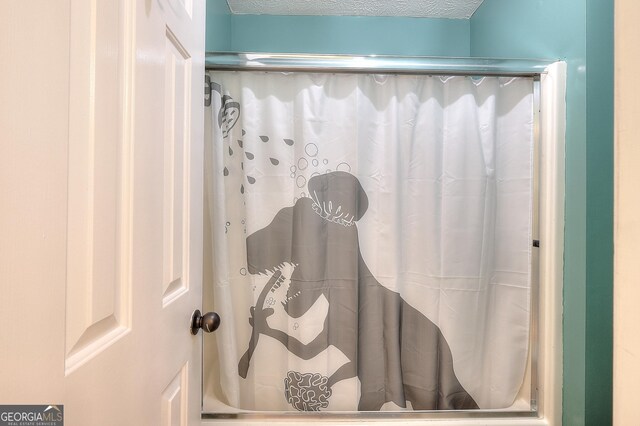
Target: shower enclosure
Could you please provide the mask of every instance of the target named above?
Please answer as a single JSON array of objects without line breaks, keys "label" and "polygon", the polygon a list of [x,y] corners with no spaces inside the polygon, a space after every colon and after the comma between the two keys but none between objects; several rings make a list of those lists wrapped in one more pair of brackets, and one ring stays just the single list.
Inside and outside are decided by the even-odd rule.
[{"label": "shower enclosure", "polygon": [[[208,56],[205,97],[205,305],[219,313],[223,321],[215,334],[205,339],[203,417],[302,416],[373,416],[395,415],[422,416],[537,416],[539,381],[540,319],[554,314],[540,311],[539,297],[545,290],[554,295],[551,282],[540,287],[540,256],[557,259],[554,227],[547,221],[558,213],[550,208],[542,218],[539,213],[558,190],[549,167],[541,167],[540,156],[551,159],[551,140],[544,142],[540,129],[541,80],[552,66],[550,62],[367,57],[214,54]],[[539,254],[541,233],[549,249]]]}]

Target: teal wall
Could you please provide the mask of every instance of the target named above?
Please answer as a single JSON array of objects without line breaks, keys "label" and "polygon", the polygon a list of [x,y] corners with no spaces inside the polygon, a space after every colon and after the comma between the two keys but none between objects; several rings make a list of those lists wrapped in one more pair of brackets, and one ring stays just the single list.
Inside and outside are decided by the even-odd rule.
[{"label": "teal wall", "polygon": [[587,113],[586,117],[587,129],[587,246],[586,351],[585,406],[587,423],[591,425],[605,425],[611,422],[612,411],[613,311],[613,173],[614,166],[613,153],[613,127],[614,39],[614,10],[613,1],[587,0]]},{"label": "teal wall", "polygon": [[563,345],[563,425],[607,425],[611,423],[612,387],[612,353],[613,211],[613,2],[598,0],[486,0],[471,19],[471,54],[475,56],[560,58],[568,63],[567,96],[565,242]]},{"label": "teal wall", "polygon": [[469,56],[469,36],[470,24],[468,20],[381,17],[327,16],[283,16],[261,15],[234,15],[232,19],[231,34],[231,47],[233,51],[304,53],[336,53],[381,54],[439,56]]},{"label": "teal wall", "polygon": [[205,47],[206,51],[227,51],[231,50],[231,14],[228,6],[226,0],[206,0],[206,30]]},{"label": "teal wall", "polygon": [[381,54],[425,56],[470,56],[470,20],[411,18],[334,16],[288,16],[266,15],[231,15],[226,0],[207,0],[207,17],[206,51],[275,52],[284,53],[336,53]]},{"label": "teal wall", "polygon": [[611,423],[612,347],[612,292],[613,120],[613,2],[605,0],[486,0],[470,20],[420,19],[416,18],[326,17],[231,15],[224,0],[207,0],[207,50],[414,55],[539,58],[565,60],[568,65],[567,98],[564,303],[563,334],[563,424],[605,426]]}]

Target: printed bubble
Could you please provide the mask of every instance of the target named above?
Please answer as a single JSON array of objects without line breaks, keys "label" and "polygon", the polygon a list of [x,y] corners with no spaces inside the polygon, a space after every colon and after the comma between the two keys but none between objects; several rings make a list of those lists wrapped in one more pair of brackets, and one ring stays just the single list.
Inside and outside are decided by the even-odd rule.
[{"label": "printed bubble", "polygon": [[300,158],[298,161],[298,168],[301,170],[305,170],[308,166],[308,161],[304,158]]},{"label": "printed bubble", "polygon": [[348,164],[344,162],[341,162],[336,168],[337,171],[350,172],[351,170],[351,166]]},{"label": "printed bubble", "polygon": [[310,157],[315,157],[318,153],[318,149],[317,145],[313,143],[310,143],[305,146],[305,150],[306,154]]},{"label": "printed bubble", "polygon": [[299,188],[303,188],[306,184],[306,178],[303,176],[301,175],[296,178],[296,184]]}]

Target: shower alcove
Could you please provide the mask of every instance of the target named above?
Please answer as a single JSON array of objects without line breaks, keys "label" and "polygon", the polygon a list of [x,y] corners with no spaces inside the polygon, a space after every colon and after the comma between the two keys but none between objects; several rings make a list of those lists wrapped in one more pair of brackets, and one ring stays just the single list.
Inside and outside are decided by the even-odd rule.
[{"label": "shower alcove", "polygon": [[[204,337],[203,366],[203,422],[326,422],[343,421],[390,422],[422,419],[432,425],[454,419],[462,424],[484,424],[491,418],[498,424],[553,424],[559,413],[559,353],[562,265],[564,114],[565,65],[559,61],[466,59],[393,56],[239,53],[208,53],[205,92],[205,180],[204,311],[221,311],[221,329]],[[424,187],[376,189],[385,176],[396,173],[400,182],[431,180],[402,170],[403,166],[428,175],[426,164],[435,152],[441,157],[461,157],[463,165],[445,165],[441,176],[475,162],[516,174],[497,174],[497,186],[519,180],[528,197],[515,203],[505,203],[511,187],[492,201],[484,217],[498,217],[479,238],[481,250],[486,251],[487,232],[511,234],[523,226],[526,239],[523,298],[487,303],[488,310],[501,312],[505,305],[526,302],[504,317],[526,319],[517,333],[494,331],[484,343],[487,355],[514,342],[500,342],[501,336],[525,336],[521,375],[510,380],[518,386],[500,401],[481,381],[500,376],[499,365],[509,366],[509,357],[486,361],[467,395],[465,388],[475,374],[469,369],[460,377],[460,358],[474,358],[473,344],[461,351],[467,333],[446,331],[447,319],[425,326],[415,317],[427,318],[429,293],[401,286],[387,274],[387,258],[371,240],[383,240],[379,245],[392,246],[404,256],[418,259],[409,270],[429,261],[426,254],[400,244],[428,224],[397,225],[403,238],[383,238],[393,204],[386,202],[385,193],[403,193],[395,200],[403,211],[398,221],[405,224],[416,207],[406,203],[424,196]],[[412,375],[410,354],[420,352],[420,333],[397,331],[386,323],[395,315],[406,330],[435,330],[437,347],[435,375],[437,403],[420,407],[419,398],[405,380]],[[384,103],[401,112],[396,120],[405,120],[406,98],[416,122],[399,127],[397,146],[378,147],[388,123],[376,116]],[[456,262],[472,255],[473,237],[441,242],[452,247],[438,258],[440,268],[456,270]],[[461,120],[460,131],[445,129],[437,121],[424,124],[419,109],[430,102],[411,98],[418,91],[442,107],[429,113]],[[420,153],[421,137],[406,143],[407,126],[417,133],[434,126],[440,131],[434,151]],[[463,151],[450,151],[458,134],[476,135],[480,150],[475,160]],[[338,153],[327,154],[329,140],[340,138],[326,126],[346,127],[342,119],[357,129],[346,131],[356,142],[339,142]],[[313,249],[309,241],[323,240],[320,278],[306,265]],[[374,377],[382,376],[381,402],[368,404],[362,396]],[[303,312],[291,313],[304,298],[309,281],[320,282],[321,296],[307,302]],[[518,134],[530,135],[521,148],[524,160],[517,160],[505,138]],[[335,286],[345,275],[360,283],[354,300]],[[382,339],[402,342],[397,349],[373,345],[361,335],[378,332]],[[402,370],[403,398],[389,396],[394,368]],[[439,221],[449,228],[459,215],[442,204]],[[459,317],[469,306],[452,306],[446,294],[437,299]],[[320,105],[305,104],[325,90],[333,100]],[[382,365],[368,367],[367,357],[383,349]],[[475,194],[454,193],[471,212]],[[464,98],[475,112],[442,112],[462,103]],[[496,118],[484,118],[482,106],[495,101]],[[344,241],[345,230],[357,230],[355,248]],[[334,305],[358,313],[350,324]],[[518,124],[504,124],[519,108],[525,113]],[[416,354],[416,375],[430,362]],[[515,247],[513,242],[491,236],[497,246]],[[505,272],[495,267],[489,279],[504,280]],[[387,171],[385,163],[398,162],[401,171]],[[400,94],[377,94],[391,84]],[[389,368],[394,352],[403,366]],[[406,269],[409,261],[401,260],[390,269]],[[308,369],[312,358],[323,372]],[[331,378],[352,367],[352,371],[332,382]],[[453,355],[453,363],[445,369],[442,363]],[[341,270],[339,279],[324,270]],[[356,118],[346,108],[362,109]],[[367,315],[369,305],[384,304]],[[301,79],[313,87],[300,89]],[[456,94],[461,86],[472,93]],[[348,104],[344,111],[334,101]],[[368,157],[380,156],[368,166]],[[320,341],[320,350],[308,349]],[[453,374],[453,383],[441,377]],[[284,119],[278,108],[291,114]],[[410,144],[404,158],[403,143]],[[371,317],[382,317],[378,326]],[[284,99],[284,107],[272,103]],[[277,140],[279,148],[267,148]],[[376,293],[366,289],[380,285]]]}]

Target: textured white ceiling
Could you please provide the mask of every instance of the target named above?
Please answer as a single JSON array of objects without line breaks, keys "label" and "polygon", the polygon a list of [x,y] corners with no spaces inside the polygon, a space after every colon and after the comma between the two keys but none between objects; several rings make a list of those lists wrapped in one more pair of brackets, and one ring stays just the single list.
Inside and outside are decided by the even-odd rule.
[{"label": "textured white ceiling", "polygon": [[395,16],[469,19],[484,0],[227,0],[232,13],[237,14],[301,15],[339,15],[362,16]]}]

